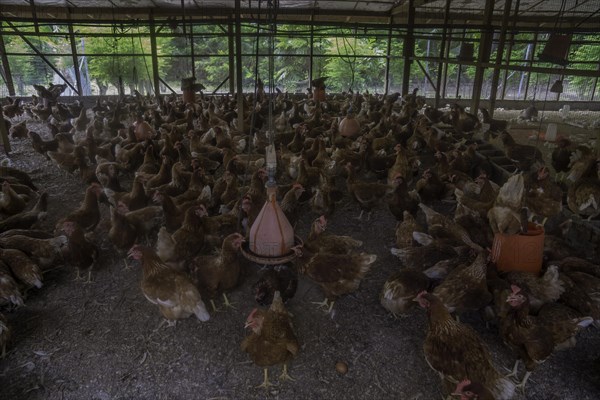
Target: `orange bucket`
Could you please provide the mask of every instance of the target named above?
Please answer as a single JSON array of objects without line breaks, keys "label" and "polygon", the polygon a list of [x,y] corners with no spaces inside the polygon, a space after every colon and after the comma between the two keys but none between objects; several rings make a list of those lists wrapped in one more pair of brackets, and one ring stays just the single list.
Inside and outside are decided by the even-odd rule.
[{"label": "orange bucket", "polygon": [[543,227],[532,223],[528,223],[528,232],[526,233],[508,235],[499,233],[495,234],[492,249],[492,261],[496,263],[498,270],[503,271],[521,271],[539,273],[542,266],[544,242],[545,235]]}]

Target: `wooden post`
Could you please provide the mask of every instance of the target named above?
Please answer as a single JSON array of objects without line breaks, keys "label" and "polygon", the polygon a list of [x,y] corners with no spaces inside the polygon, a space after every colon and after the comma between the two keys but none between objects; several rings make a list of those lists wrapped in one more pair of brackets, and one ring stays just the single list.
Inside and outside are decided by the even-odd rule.
[{"label": "wooden post", "polygon": [[1,59],[4,71],[4,76],[6,80],[6,83],[8,90],[10,96],[15,96],[15,90],[8,59],[8,57],[6,54],[5,44],[3,38],[1,30],[1,23],[0,25],[0,51]]},{"label": "wooden post", "polygon": [[472,94],[471,105],[471,113],[476,115],[479,107],[482,86],[485,69],[481,63],[488,62],[493,38],[493,30],[491,26],[491,22],[493,14],[495,0],[486,0],[485,4],[484,21],[485,28],[482,32],[478,54],[477,62]]},{"label": "wooden post", "polygon": [[234,38],[234,33],[233,20],[231,14],[228,19],[228,38],[229,60],[229,91],[232,96],[235,91],[235,61]]},{"label": "wooden post", "polygon": [[394,18],[390,17],[388,34],[387,51],[386,63],[385,76],[385,88],[384,95],[387,95],[389,93],[390,81],[390,71],[391,55],[392,33],[392,25],[393,19]]},{"label": "wooden post", "polygon": [[237,119],[239,132],[243,134],[244,130],[244,99],[242,77],[242,53],[241,30],[241,0],[235,0],[236,36],[235,35],[236,50],[236,74],[237,96]]},{"label": "wooden post", "polygon": [[8,134],[8,130],[4,122],[4,118],[2,113],[0,111],[0,134],[2,138],[4,149],[7,156],[11,151],[10,141],[9,138]]},{"label": "wooden post", "polygon": [[410,77],[412,58],[414,55],[414,39],[413,32],[415,20],[415,13],[414,0],[408,0],[408,10],[407,33],[403,48],[404,63],[403,70],[402,91],[402,95],[406,95],[409,91]]},{"label": "wooden post", "polygon": [[81,97],[83,94],[78,58],[77,50],[75,41],[75,37],[73,29],[72,23],[68,23],[68,30],[70,39],[70,43],[72,55],[74,70],[76,80],[76,84],[79,96]]},{"label": "wooden post", "polygon": [[157,99],[160,94],[160,80],[158,68],[157,48],[155,23],[152,11],[150,13],[150,25],[149,23],[150,34],[151,54],[153,74],[153,81],[155,96]]},{"label": "wooden post", "polygon": [[[512,0],[506,0],[500,35],[496,57],[496,65],[493,69],[490,94],[489,114],[493,117],[497,92],[497,88],[499,80],[500,71],[499,67],[502,62],[505,42],[510,14],[512,4]],[[506,69],[505,78],[508,71]]]},{"label": "wooden post", "polygon": [[[444,60],[447,32],[447,28],[449,16],[450,4],[451,0],[446,0],[446,3],[444,13],[444,23],[440,48],[440,58]],[[438,109],[439,105],[442,91],[441,89],[443,69],[444,65],[447,65],[447,59],[445,63],[440,62],[438,65],[437,81],[434,107]]]}]

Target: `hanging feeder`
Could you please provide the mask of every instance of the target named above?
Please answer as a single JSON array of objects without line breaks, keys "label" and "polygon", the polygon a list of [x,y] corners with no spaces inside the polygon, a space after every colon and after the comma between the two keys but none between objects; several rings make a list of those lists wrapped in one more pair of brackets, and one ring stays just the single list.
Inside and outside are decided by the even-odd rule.
[{"label": "hanging feeder", "polygon": [[339,131],[342,136],[350,138],[356,138],[360,133],[360,125],[359,121],[355,119],[354,114],[351,109],[349,109],[346,117],[340,121],[339,126]]},{"label": "hanging feeder", "polygon": [[303,244],[300,238],[295,236],[293,228],[276,200],[277,186],[274,178],[276,170],[276,155],[274,145],[269,145],[266,150],[266,165],[269,178],[267,185],[267,200],[250,229],[248,241],[242,246],[241,250],[244,257],[253,262],[263,265],[278,265],[286,263],[294,259],[296,255],[292,248]]},{"label": "hanging feeder", "polygon": [[[295,236],[293,228],[276,200],[277,186],[275,179],[277,168],[277,158],[274,141],[275,137],[275,132],[273,128],[273,109],[275,84],[274,79],[274,35],[276,31],[276,22],[273,18],[271,30],[273,34],[269,36],[269,42],[270,56],[268,61],[269,79],[268,85],[269,91],[268,96],[269,100],[268,107],[268,129],[266,135],[270,143],[265,150],[266,168],[268,176],[266,187],[267,200],[250,228],[248,240],[242,245],[241,250],[243,256],[250,261],[260,265],[267,265],[274,266],[286,264],[296,258],[295,246],[302,246],[302,241]],[[321,82],[326,78],[320,78]]]}]

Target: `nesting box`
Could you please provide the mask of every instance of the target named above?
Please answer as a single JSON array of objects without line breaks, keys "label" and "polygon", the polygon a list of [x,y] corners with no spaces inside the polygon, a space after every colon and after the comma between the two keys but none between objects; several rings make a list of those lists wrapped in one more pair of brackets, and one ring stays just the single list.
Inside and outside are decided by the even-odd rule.
[{"label": "nesting box", "polygon": [[492,252],[492,259],[496,264],[499,271],[521,271],[539,273],[542,266],[544,242],[545,235],[543,227],[532,223],[528,223],[528,229],[527,233],[513,234],[510,235],[497,233],[494,237]]}]

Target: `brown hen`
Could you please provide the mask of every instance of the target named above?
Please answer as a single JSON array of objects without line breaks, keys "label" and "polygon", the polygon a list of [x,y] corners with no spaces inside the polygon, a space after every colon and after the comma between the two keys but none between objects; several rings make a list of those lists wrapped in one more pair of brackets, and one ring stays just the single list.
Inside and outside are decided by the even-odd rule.
[{"label": "brown hen", "polygon": [[289,380],[293,379],[287,374],[287,364],[292,358],[296,356],[300,348],[298,341],[292,327],[292,322],[289,314],[284,306],[279,292],[275,292],[273,302],[268,310],[253,309],[246,321],[245,328],[251,328],[252,332],[244,338],[241,344],[241,350],[248,353],[254,363],[264,369],[264,381],[259,387],[267,388],[273,385],[268,381],[268,371],[267,367],[278,364],[284,364],[282,375],[278,376],[280,380]]}]

